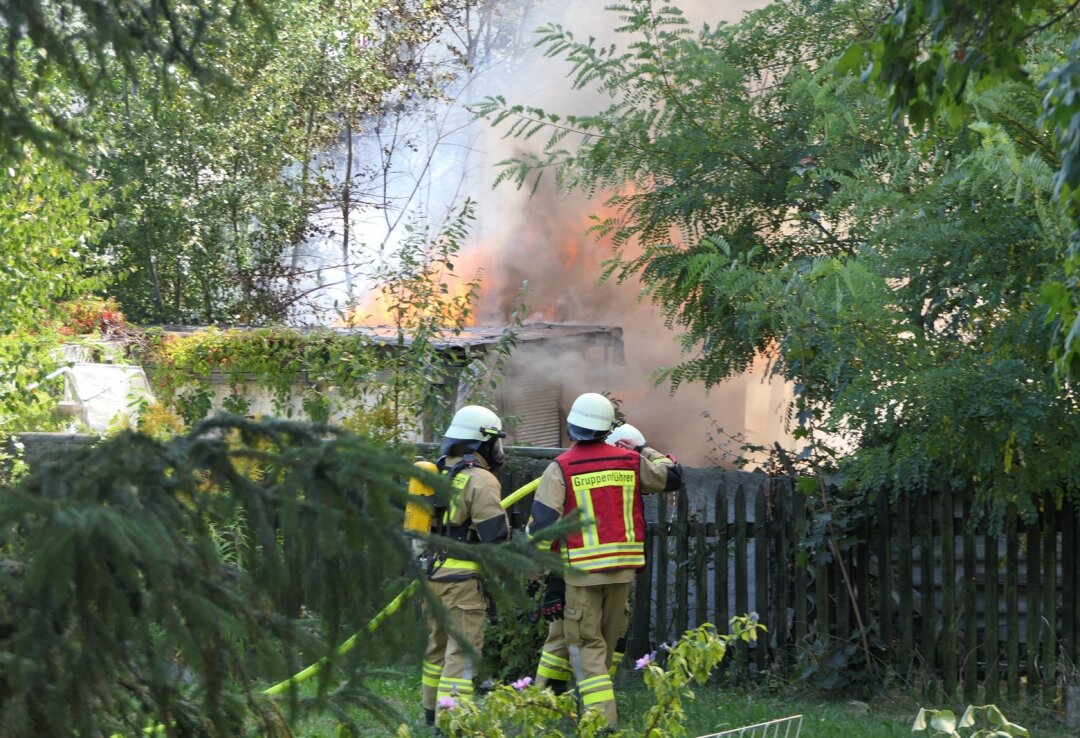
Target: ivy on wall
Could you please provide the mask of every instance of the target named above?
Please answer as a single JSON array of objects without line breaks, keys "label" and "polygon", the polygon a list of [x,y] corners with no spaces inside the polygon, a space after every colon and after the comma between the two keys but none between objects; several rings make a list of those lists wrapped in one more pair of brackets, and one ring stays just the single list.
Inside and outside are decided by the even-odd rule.
[{"label": "ivy on wall", "polygon": [[305,331],[288,327],[241,329],[219,329],[211,327],[185,335],[151,331],[139,357],[149,372],[160,403],[173,408],[189,425],[212,413],[215,384],[222,383],[231,388],[220,409],[242,415],[250,413],[253,386],[268,392],[276,414],[289,418],[300,410],[313,421],[325,421],[344,413],[342,424],[375,436],[395,437],[403,424],[415,419],[432,400],[419,394],[395,412],[386,403],[392,385],[401,383],[396,375],[403,368],[395,349],[379,343],[366,334],[322,329]]}]

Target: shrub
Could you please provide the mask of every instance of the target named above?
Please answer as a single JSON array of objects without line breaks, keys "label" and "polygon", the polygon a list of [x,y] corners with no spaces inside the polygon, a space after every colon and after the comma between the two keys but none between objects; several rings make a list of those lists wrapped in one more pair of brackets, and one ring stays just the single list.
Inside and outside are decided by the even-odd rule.
[{"label": "shrub", "polygon": [[[515,683],[497,687],[484,698],[476,701],[463,701],[439,712],[438,725],[447,736],[461,737],[470,736],[489,738],[493,736],[513,735],[528,738],[533,736],[591,738],[608,732],[602,712],[593,709],[578,714],[576,699],[571,693],[555,696],[549,689],[539,690],[528,685],[530,679],[522,679]],[[683,699],[692,699],[691,682],[703,684],[723,659],[730,645],[738,640],[753,641],[764,627],[749,616],[733,617],[729,634],[719,634],[713,625],[707,623],[687,632],[675,645],[639,659],[635,668],[642,671],[645,683],[654,695],[655,703],[646,713],[641,730],[630,728],[613,732],[614,736],[650,738],[685,736]],[[407,726],[401,726],[397,738],[409,738],[411,734]]]}]

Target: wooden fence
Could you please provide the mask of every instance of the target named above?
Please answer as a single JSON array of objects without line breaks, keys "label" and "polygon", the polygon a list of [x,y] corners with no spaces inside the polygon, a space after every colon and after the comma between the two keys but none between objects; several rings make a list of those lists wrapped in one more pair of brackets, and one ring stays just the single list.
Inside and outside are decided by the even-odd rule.
[{"label": "wooden fence", "polygon": [[891,503],[884,497],[843,514],[858,523],[841,535],[827,521],[841,517],[794,489],[790,478],[711,470],[687,470],[687,484],[680,492],[652,501],[647,543],[648,565],[635,582],[628,652],[635,657],[705,621],[724,627],[732,615],[756,612],[768,629],[767,637],[745,651],[735,663],[751,672],[775,671],[787,675],[813,667],[826,679],[830,668],[850,672],[865,668],[869,681],[888,672],[970,700],[1024,697],[1050,703],[1064,681],[1075,683],[1080,635],[1080,534],[1077,508],[1045,509],[1036,521],[1024,522],[1010,509],[1000,534],[991,534],[967,501],[952,500],[947,493],[914,501],[905,497]]}]

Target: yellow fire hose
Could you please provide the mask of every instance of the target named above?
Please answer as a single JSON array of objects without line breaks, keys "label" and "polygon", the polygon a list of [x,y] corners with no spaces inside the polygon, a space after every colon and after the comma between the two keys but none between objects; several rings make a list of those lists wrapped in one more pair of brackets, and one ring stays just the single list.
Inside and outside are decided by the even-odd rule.
[{"label": "yellow fire hose", "polygon": [[[339,657],[349,652],[357,644],[362,633],[371,633],[391,615],[397,611],[401,606],[415,591],[419,582],[414,580],[368,623],[364,630],[355,634],[336,648],[333,655]],[[300,683],[317,674],[328,661],[328,657],[324,657],[295,675],[264,690],[264,694],[273,696],[282,693],[292,685]],[[501,501],[501,506],[506,509],[533,492],[538,486],[541,479],[537,478],[518,489]]]},{"label": "yellow fire hose", "polygon": [[[400,609],[401,605],[416,591],[419,581],[414,579],[382,610],[372,618],[362,631],[356,633],[337,647],[333,654],[339,657],[346,654],[356,646],[362,633],[370,633],[377,629],[388,617]],[[293,685],[301,683],[318,673],[329,660],[328,656],[323,658],[285,680],[263,690],[263,695],[274,696],[280,694]],[[537,478],[516,490],[501,501],[501,505],[505,510],[536,490],[541,478]],[[156,725],[146,728],[143,732],[148,735],[164,732],[164,725]],[[109,738],[122,738],[121,734],[114,734]]]}]

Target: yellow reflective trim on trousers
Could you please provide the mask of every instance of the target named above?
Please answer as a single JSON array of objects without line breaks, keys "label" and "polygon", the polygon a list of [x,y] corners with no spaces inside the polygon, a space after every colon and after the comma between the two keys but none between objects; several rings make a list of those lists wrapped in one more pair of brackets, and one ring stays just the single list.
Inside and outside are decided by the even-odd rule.
[{"label": "yellow reflective trim on trousers", "polygon": [[552,680],[559,680],[568,681],[572,675],[572,671],[569,668],[565,669],[553,668],[541,663],[538,667],[537,671],[537,675]]},{"label": "yellow reflective trim on trousers", "polygon": [[438,573],[446,569],[458,569],[472,571],[480,571],[479,565],[473,561],[463,560],[448,558],[443,563],[441,567],[435,572]]},{"label": "yellow reflective trim on trousers", "polygon": [[579,690],[583,705],[588,706],[615,699],[614,691],[611,679],[607,674],[603,674],[579,681]]},{"label": "yellow reflective trim on trousers", "polygon": [[542,651],[537,671],[537,675],[550,679],[561,680],[569,680],[572,675],[571,665],[569,661],[546,651]]},{"label": "yellow reflective trim on trousers", "polygon": [[540,661],[542,664],[546,664],[555,668],[561,668],[569,670],[571,667],[570,661],[547,651],[542,651]]},{"label": "yellow reflective trim on trousers", "polygon": [[587,691],[599,687],[610,686],[611,682],[610,678],[605,673],[587,678],[583,679],[579,682],[579,689],[582,691]]},{"label": "yellow reflective trim on trousers", "polygon": [[584,706],[589,706],[608,701],[615,701],[615,694],[613,688],[609,688],[599,692],[595,692],[587,694],[582,694],[582,702]]},{"label": "yellow reflective trim on trousers", "polygon": [[440,681],[437,691],[437,696],[449,696],[458,695],[464,697],[470,696],[474,693],[474,688],[471,680],[456,678],[443,677]]},{"label": "yellow reflective trim on trousers", "polygon": [[423,662],[422,685],[430,687],[437,687],[441,678],[442,670],[442,666],[428,662]]},{"label": "yellow reflective trim on trousers", "polygon": [[471,679],[448,677],[444,676],[441,680],[441,685],[445,685],[449,688],[463,688],[471,691],[473,688],[473,684]]}]

